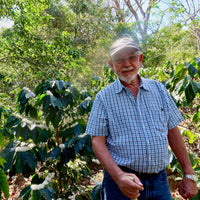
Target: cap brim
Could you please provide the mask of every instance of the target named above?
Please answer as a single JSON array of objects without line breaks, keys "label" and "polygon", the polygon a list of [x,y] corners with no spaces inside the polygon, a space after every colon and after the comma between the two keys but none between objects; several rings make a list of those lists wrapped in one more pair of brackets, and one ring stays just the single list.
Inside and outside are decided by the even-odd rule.
[{"label": "cap brim", "polygon": [[126,49],[135,49],[133,50],[138,51],[140,50],[136,47],[130,45],[130,46],[123,47],[119,47],[115,49],[111,52],[110,53],[111,57],[114,56],[123,51]]}]

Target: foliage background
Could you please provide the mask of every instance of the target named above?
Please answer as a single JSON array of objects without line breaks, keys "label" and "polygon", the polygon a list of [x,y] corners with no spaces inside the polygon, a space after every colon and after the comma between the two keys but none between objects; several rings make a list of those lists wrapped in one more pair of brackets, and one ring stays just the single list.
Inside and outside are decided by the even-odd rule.
[{"label": "foliage background", "polygon": [[[143,66],[140,71],[141,76],[161,81],[168,89],[174,98],[185,119],[186,123],[181,125],[183,129],[183,136],[187,144],[193,166],[198,175],[200,168],[199,150],[195,152],[194,148],[199,149],[200,117],[200,79],[200,52],[199,1],[171,1],[167,3],[161,0],[153,1],[137,1],[101,0],[93,1],[81,0],[55,1],[45,0],[36,1],[30,0],[11,0],[7,1],[1,0],[0,5],[0,18],[12,20],[13,26],[9,28],[1,28],[0,33],[0,119],[1,155],[0,164],[1,168],[0,175],[4,181],[0,188],[8,199],[8,187],[3,170],[11,177],[16,176],[23,176],[32,177],[31,185],[40,185],[42,190],[33,190],[30,185],[22,191],[21,196],[26,199],[70,198],[71,195],[76,194],[76,199],[97,199],[99,186],[91,194],[91,190],[82,186],[87,183],[81,181],[90,179],[92,171],[89,167],[94,156],[91,151],[90,140],[84,133],[85,128],[93,100],[98,91],[113,81],[116,77],[107,64],[109,57],[109,46],[118,37],[132,37],[141,48],[144,54]],[[171,172],[178,171],[181,175],[181,169],[175,158],[170,166]],[[54,177],[48,176],[49,173],[54,173]],[[45,180],[46,176],[52,178]],[[67,176],[62,180],[66,173]]]}]

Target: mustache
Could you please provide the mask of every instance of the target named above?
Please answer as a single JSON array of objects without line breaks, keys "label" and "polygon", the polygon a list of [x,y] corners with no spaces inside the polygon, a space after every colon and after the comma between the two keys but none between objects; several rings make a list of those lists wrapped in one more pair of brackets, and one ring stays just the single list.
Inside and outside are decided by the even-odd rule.
[{"label": "mustache", "polygon": [[130,67],[122,69],[122,72],[131,71],[129,70],[135,69],[133,67]]}]

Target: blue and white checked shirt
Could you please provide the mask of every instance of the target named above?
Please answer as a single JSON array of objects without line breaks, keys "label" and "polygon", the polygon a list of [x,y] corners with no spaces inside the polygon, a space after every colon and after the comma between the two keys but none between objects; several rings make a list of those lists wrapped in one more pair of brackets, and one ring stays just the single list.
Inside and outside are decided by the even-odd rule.
[{"label": "blue and white checked shirt", "polygon": [[160,83],[154,80],[152,80],[141,78],[141,83],[138,94],[136,99],[129,89],[122,85],[119,79],[114,82],[99,92],[96,96],[85,133],[96,136],[106,136],[106,145],[112,157],[117,164],[118,165],[125,166],[139,172],[150,173],[157,173],[165,168],[169,164],[168,141],[167,135],[169,129],[176,127],[183,119],[183,118],[170,95],[164,86]]}]

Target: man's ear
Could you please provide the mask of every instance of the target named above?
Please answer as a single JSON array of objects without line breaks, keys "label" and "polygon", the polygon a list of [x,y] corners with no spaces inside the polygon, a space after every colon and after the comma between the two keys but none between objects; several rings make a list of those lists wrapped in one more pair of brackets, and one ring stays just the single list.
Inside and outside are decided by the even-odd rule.
[{"label": "man's ear", "polygon": [[112,70],[113,70],[113,64],[111,60],[109,60],[108,63]]},{"label": "man's ear", "polygon": [[143,55],[144,54],[140,54],[139,59],[140,65],[142,65]]}]

